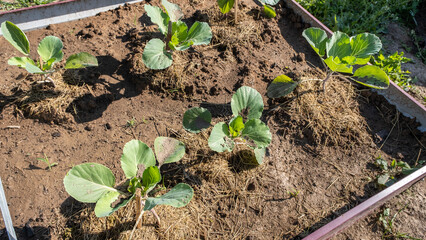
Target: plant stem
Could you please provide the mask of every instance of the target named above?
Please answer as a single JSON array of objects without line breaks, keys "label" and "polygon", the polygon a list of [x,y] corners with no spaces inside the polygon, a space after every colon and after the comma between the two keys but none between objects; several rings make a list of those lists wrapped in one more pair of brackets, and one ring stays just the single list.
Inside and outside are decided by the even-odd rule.
[{"label": "plant stem", "polygon": [[171,41],[172,35],[172,21],[169,21],[168,24],[168,32],[165,40],[166,46],[166,50],[167,52],[171,51],[170,47],[169,46],[169,42]]},{"label": "plant stem", "polygon": [[152,214],[156,217],[158,224],[159,226],[161,222],[160,219],[160,218],[156,212],[155,209],[152,209],[150,210]]},{"label": "plant stem", "polygon": [[135,225],[134,226],[130,235],[129,240],[131,240],[135,231],[137,227],[137,226],[141,220],[143,215],[145,211],[143,209],[140,213]]}]

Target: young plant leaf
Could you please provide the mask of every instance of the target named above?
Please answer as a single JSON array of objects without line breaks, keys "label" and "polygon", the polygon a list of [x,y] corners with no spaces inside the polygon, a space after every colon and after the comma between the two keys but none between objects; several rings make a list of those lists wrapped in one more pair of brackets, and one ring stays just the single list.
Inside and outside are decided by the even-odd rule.
[{"label": "young plant leaf", "polygon": [[173,60],[172,59],[172,54],[166,51],[165,47],[165,43],[159,39],[151,39],[147,44],[145,47],[142,57],[144,63],[148,68],[157,70],[164,69],[168,67],[172,64]]},{"label": "young plant leaf", "polygon": [[43,61],[46,62],[51,61],[49,60],[54,59],[52,63],[50,65],[54,63],[59,62],[62,60],[63,56],[64,55],[62,51],[63,45],[62,41],[58,38],[54,36],[47,36],[40,42],[37,51]]},{"label": "young plant leaf", "polygon": [[302,35],[308,42],[315,51],[320,57],[323,57],[325,53],[326,45],[327,40],[328,42],[328,38],[326,32],[321,29],[313,27],[307,29],[305,29],[302,34]]},{"label": "young plant leaf", "polygon": [[345,63],[341,63],[343,62],[338,58],[340,57],[333,57],[331,56],[324,60],[324,61],[331,71],[336,72],[347,73],[352,74],[353,72],[353,67]]},{"label": "young plant leaf", "polygon": [[176,4],[171,3],[166,0],[162,0],[162,4],[166,11],[170,19],[170,21],[175,22],[179,21],[183,16],[183,13],[180,7]]},{"label": "young plant leaf", "polygon": [[377,182],[379,185],[386,186],[386,184],[388,181],[390,176],[388,176],[390,175],[386,173],[386,174],[381,175],[377,178]]},{"label": "young plant leaf", "polygon": [[67,60],[65,65],[65,69],[77,69],[81,68],[98,66],[98,63],[97,58],[90,54],[86,52],[79,52],[81,53],[74,54],[70,56]]},{"label": "young plant leaf", "polygon": [[263,163],[263,160],[266,153],[266,148],[255,148],[254,151],[256,160],[259,165]]},{"label": "young plant leaf", "polygon": [[27,37],[23,31],[19,29],[16,25],[11,22],[7,21],[6,21],[1,24],[1,30],[3,35],[8,42],[12,45],[19,51],[27,56],[30,52],[30,44]]},{"label": "young plant leaf", "polygon": [[376,165],[380,167],[382,170],[387,171],[388,169],[388,164],[386,160],[380,157],[381,158],[377,158],[376,161]]},{"label": "young plant leaf", "polygon": [[241,132],[244,128],[243,118],[240,116],[238,116],[232,119],[229,125],[230,136],[233,138],[237,137],[239,136]]},{"label": "young plant leaf", "polygon": [[67,192],[74,198],[79,201],[89,203],[94,203],[100,199],[105,193],[110,192],[118,192],[118,190],[114,189],[115,182],[115,178],[113,174],[110,169],[100,164],[94,163],[85,163],[73,167],[67,174],[64,179],[64,185]]},{"label": "young plant leaf", "polygon": [[234,147],[234,143],[230,137],[229,129],[227,124],[223,122],[219,122],[221,123],[216,124],[212,130],[212,131],[208,140],[208,144],[209,146],[212,150],[217,152],[232,151],[233,147]]},{"label": "young plant leaf", "polygon": [[143,195],[149,192],[155,187],[157,183],[161,181],[161,176],[159,168],[156,166],[152,166],[150,167],[145,169],[144,173],[143,171],[142,182],[142,186],[144,187],[142,196]]},{"label": "young plant leaf", "polygon": [[346,57],[351,55],[352,52],[351,47],[350,40],[349,36],[345,33],[344,33],[337,31],[332,36],[326,43],[327,56],[330,57],[339,57],[339,59],[342,59]]},{"label": "young plant leaf", "polygon": [[355,81],[361,84],[372,88],[381,89],[387,89],[389,85],[389,78],[384,71],[379,68],[380,67],[370,65],[366,65],[356,70],[353,76],[356,77]]},{"label": "young plant leaf", "polygon": [[199,107],[195,107],[186,111],[183,117],[183,125],[184,129],[190,132],[195,133],[199,133],[201,130],[209,127],[212,118],[211,114],[207,109]]},{"label": "young plant leaf", "polygon": [[27,62],[25,65],[25,69],[30,73],[35,74],[45,74],[48,72],[45,72],[35,65],[32,64]]},{"label": "young plant leaf", "polygon": [[229,12],[232,8],[234,5],[235,0],[217,0],[219,7],[222,13],[225,14]]},{"label": "young plant leaf", "polygon": [[120,199],[119,198],[122,194],[118,192],[112,191],[104,194],[96,203],[94,211],[95,211],[95,215],[98,217],[105,217],[110,215],[114,212],[118,210],[120,208],[126,206],[129,201],[133,199],[134,195],[131,196],[126,199],[122,200],[114,206],[111,206]]},{"label": "young plant leaf", "polygon": [[193,196],[194,192],[192,188],[187,184],[183,183],[179,183],[172,189],[167,193],[161,196],[153,198],[148,198],[145,203],[144,210],[147,211],[151,210],[153,208],[158,205],[167,205],[172,206],[177,208],[185,206],[189,203]]},{"label": "young plant leaf", "polygon": [[27,63],[31,65],[37,66],[36,65],[33,60],[28,57],[13,57],[8,60],[8,64],[11,65],[17,66],[23,68],[25,68]]},{"label": "young plant leaf", "polygon": [[160,167],[164,164],[175,162],[181,160],[185,153],[185,146],[182,142],[177,140],[177,139],[166,137],[157,137],[154,142],[154,147],[156,156],[159,163],[159,167]]},{"label": "young plant leaf", "polygon": [[380,40],[376,35],[368,33],[364,33],[354,36],[356,37],[351,37],[350,41],[351,49],[352,49],[351,56],[354,56],[358,60],[354,63],[357,64],[362,65],[367,64],[370,59],[371,56],[377,54],[380,50],[382,48],[382,44]]},{"label": "young plant leaf", "polygon": [[187,25],[183,22],[181,21],[177,21],[179,22],[173,22],[172,25],[172,34],[173,34],[169,43],[170,48],[173,50],[184,50],[190,47],[191,46],[179,46],[179,44],[183,42],[187,39],[188,33],[187,34],[188,29]]},{"label": "young plant leaf", "polygon": [[168,28],[169,16],[158,7],[146,4],[145,3],[144,8],[147,14],[150,18],[151,22],[158,25],[160,32],[164,35],[166,35],[168,31]]},{"label": "young plant leaf", "polygon": [[[250,87],[244,86],[238,89],[232,97],[231,101],[231,105],[232,111],[234,116],[241,116],[245,119],[257,119],[261,117],[264,107],[263,100],[259,92]],[[243,111],[248,111],[248,114],[247,114]]]},{"label": "young plant leaf", "polygon": [[121,166],[125,174],[126,178],[130,179],[138,175],[138,170],[142,170],[140,165],[143,165],[144,170],[149,167],[154,166],[156,162],[153,151],[144,143],[138,140],[132,140],[125,144],[123,150],[123,154],[121,157]]},{"label": "young plant leaf", "polygon": [[277,77],[276,77],[267,89],[267,96],[271,98],[277,98],[288,95],[289,94],[298,86],[299,82],[293,81],[292,79],[285,75],[281,75]]},{"label": "young plant leaf", "polygon": [[242,136],[254,141],[254,142],[259,148],[263,148],[268,146],[271,142],[272,136],[270,132],[269,127],[259,119],[252,119],[248,121],[247,121],[244,128],[242,132]]},{"label": "young plant leaf", "polygon": [[200,22],[196,21],[191,27],[189,31],[188,30],[188,35],[186,41],[191,43],[191,45],[201,45],[206,44],[206,45],[210,43],[212,36],[212,34],[210,26],[205,22]]},{"label": "young plant leaf", "polygon": [[273,7],[266,5],[263,6],[263,11],[265,15],[269,18],[273,18],[276,17],[276,13]]}]

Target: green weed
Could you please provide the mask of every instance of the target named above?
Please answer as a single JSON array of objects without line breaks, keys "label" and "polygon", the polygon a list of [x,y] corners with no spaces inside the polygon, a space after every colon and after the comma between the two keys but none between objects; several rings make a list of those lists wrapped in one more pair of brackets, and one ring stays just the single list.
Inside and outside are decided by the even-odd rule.
[{"label": "green weed", "polygon": [[383,213],[380,214],[379,220],[382,224],[383,228],[383,236],[382,234],[383,239],[405,239],[420,240],[422,239],[412,237],[405,233],[401,233],[395,229],[394,223],[395,219],[399,213],[405,209],[408,205],[405,205],[404,207],[399,210],[392,217],[390,214],[390,208],[388,208],[384,209]]},{"label": "green weed", "polygon": [[37,158],[37,160],[45,162],[47,165],[49,170],[51,170],[52,167],[58,165],[58,163],[56,162],[50,163],[50,161],[45,153],[44,154],[44,158]]}]

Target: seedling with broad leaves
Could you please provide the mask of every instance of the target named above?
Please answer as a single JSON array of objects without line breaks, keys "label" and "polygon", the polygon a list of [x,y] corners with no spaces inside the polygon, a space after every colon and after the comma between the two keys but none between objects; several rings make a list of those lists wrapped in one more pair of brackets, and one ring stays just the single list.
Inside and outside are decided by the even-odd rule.
[{"label": "seedling with broad leaves", "polygon": [[[115,178],[111,170],[103,165],[96,163],[84,163],[73,167],[67,174],[64,179],[65,190],[73,197],[79,201],[87,203],[96,203],[94,211],[97,217],[104,217],[109,215],[128,204],[133,198],[140,199],[138,203],[142,210],[135,226],[139,223],[144,211],[151,211],[157,205],[169,205],[175,207],[182,207],[187,205],[193,197],[193,189],[188,185],[184,183],[179,183],[167,193],[158,197],[151,196],[156,186],[162,179],[160,168],[165,164],[176,162],[180,160],[185,154],[185,147],[183,143],[175,139],[166,137],[157,137],[154,142],[155,158],[154,153],[146,144],[138,140],[132,140],[125,144],[121,158],[121,165],[127,180],[123,186],[116,187]],[[156,167],[156,159],[159,163]]]},{"label": "seedling with broad leaves", "polygon": [[164,35],[165,39],[164,41],[156,38],[149,41],[145,47],[142,57],[144,64],[151,69],[164,69],[169,67],[173,63],[172,55],[173,51],[177,50],[182,51],[187,49],[194,45],[206,45],[210,43],[212,36],[211,28],[208,23],[196,21],[189,30],[187,25],[182,21],[183,13],[178,5],[171,3],[166,0],[162,0],[162,6],[164,7],[165,11],[158,7],[147,4],[143,7],[153,23],[158,25],[160,32]]},{"label": "seedling with broad leaves", "polygon": [[[322,80],[323,84],[323,90],[325,91],[326,82],[334,75],[338,73],[343,73],[345,77],[365,86],[378,89],[386,89],[389,85],[389,78],[385,72],[376,66],[366,65],[370,60],[371,56],[378,53],[383,45],[380,40],[375,34],[365,33],[350,37],[346,34],[338,31],[333,34],[331,38],[328,38],[326,32],[318,28],[312,27],[304,30],[302,35],[309,43],[314,50],[320,57],[327,69],[327,76]],[[285,75],[281,75],[276,78],[268,88],[268,96],[272,98],[276,98],[284,96],[290,93],[301,83],[310,79],[300,79],[294,80]],[[354,67],[358,65],[365,65],[358,68],[354,71]]]},{"label": "seedling with broad leaves", "polygon": [[[267,125],[260,120],[264,106],[262,98],[259,92],[252,88],[244,86],[236,91],[231,100],[231,106],[233,117],[229,123],[221,122],[217,123],[213,128],[208,141],[208,145],[212,150],[217,152],[232,151],[234,147],[243,144],[249,146],[254,152],[255,157],[258,164],[262,163],[266,152],[266,148],[271,142],[271,134]],[[210,126],[211,114],[207,109],[201,108],[192,108],[185,112],[183,122],[184,128],[188,131],[196,133]]]},{"label": "seedling with broad leaves", "polygon": [[389,165],[387,161],[381,157],[377,157],[375,164],[381,169],[381,173],[377,178],[377,184],[382,187],[388,187],[395,183],[397,181],[397,177],[400,175],[408,175],[419,169],[418,165],[419,166],[420,166],[425,162],[421,161],[420,161],[416,166],[412,167],[407,163],[403,161],[398,161],[394,159],[392,161],[390,165]]},{"label": "seedling with broad leaves", "polygon": [[[269,18],[273,18],[276,16],[276,12],[272,6],[276,5],[280,0],[260,0],[256,1],[256,0],[254,1],[263,7],[263,13]],[[238,0],[217,0],[220,9],[223,14],[225,14],[229,12],[234,6],[235,4],[235,22],[237,22],[238,8]]]},{"label": "seedling with broad leaves", "polygon": [[[20,67],[25,69],[32,74],[41,74],[46,75],[55,72],[54,65],[62,60],[64,55],[62,51],[63,47],[62,41],[58,38],[54,36],[47,36],[39,43],[37,51],[40,57],[34,61],[34,60],[29,57],[30,53],[30,44],[26,35],[21,29],[11,22],[6,21],[1,24],[1,31],[6,40],[20,52],[26,56],[24,57],[13,57],[8,60],[8,64]],[[81,52],[71,55],[66,61],[64,69],[78,69],[87,67],[98,66],[97,58],[86,52]]]}]

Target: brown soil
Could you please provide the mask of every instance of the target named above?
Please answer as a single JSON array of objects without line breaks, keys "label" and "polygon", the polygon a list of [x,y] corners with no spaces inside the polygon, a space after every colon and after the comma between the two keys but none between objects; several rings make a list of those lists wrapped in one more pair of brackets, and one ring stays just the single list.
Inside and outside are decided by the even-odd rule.
[{"label": "brown soil", "polygon": [[[18,54],[4,39],[0,39],[1,48],[0,57],[5,61],[0,67],[3,76],[0,80],[0,172],[13,220],[20,238],[25,238],[30,225],[34,231],[37,239],[127,239],[136,219],[133,203],[109,217],[99,219],[94,216],[92,204],[80,204],[65,192],[62,179],[72,166],[85,162],[99,162],[113,169],[119,183],[124,177],[119,161],[124,144],[135,137],[152,146],[156,136],[173,136],[186,143],[187,153],[182,161],[164,168],[165,186],[169,189],[179,182],[186,182],[195,189],[194,198],[188,206],[178,209],[158,206],[157,211],[162,221],[159,225],[151,214],[144,216],[142,229],[136,232],[136,239],[295,239],[301,238],[380,191],[374,183],[379,171],[374,165],[375,158],[381,156],[389,161],[393,158],[406,161],[412,165],[418,160],[425,159],[426,136],[418,132],[413,121],[405,118],[381,97],[367,89],[357,88],[339,78],[328,82],[326,95],[321,92],[322,87],[319,83],[305,84],[287,98],[271,100],[266,97],[266,87],[277,75],[286,74],[292,77],[324,77],[317,57],[301,35],[304,25],[288,9],[279,7],[277,18],[270,20],[262,18],[255,5],[247,2],[241,5],[238,25],[234,26],[232,13],[225,17],[218,13],[215,1],[184,0],[180,2],[185,14],[185,21],[190,25],[197,20],[210,22],[214,37],[210,45],[196,47],[184,52],[174,52],[174,64],[165,71],[146,70],[140,58],[145,43],[158,33],[144,13],[143,4],[128,5],[87,19],[52,26],[28,33],[32,54],[36,53],[36,45],[45,35],[55,35],[63,39],[65,57],[81,50],[97,55],[100,67],[66,73],[54,78],[58,87],[33,85],[34,78],[25,75],[23,70],[6,64],[6,59]],[[244,164],[241,157],[245,151],[219,154],[213,152],[206,146],[209,130],[196,135],[185,132],[182,128],[183,113],[190,107],[201,106],[209,108],[213,115],[213,124],[230,118],[230,99],[235,90],[244,85],[254,87],[264,96],[265,110],[263,116],[273,135],[264,164],[256,167]],[[405,226],[419,226],[402,230],[412,236],[425,237],[421,222],[425,215],[424,187],[419,184],[410,189],[409,211],[418,213],[401,218]],[[62,94],[29,103],[21,101],[23,95],[32,96],[34,88],[40,92],[56,90]],[[381,231],[364,225],[377,218],[373,216],[366,222],[361,222],[366,230],[363,239],[376,239]],[[49,171],[44,163],[35,159],[45,155],[52,161],[59,163]],[[80,76],[77,81],[67,81],[66,76]],[[132,128],[125,124],[132,118],[137,122]],[[56,110],[53,115],[45,106],[49,104]],[[59,98],[64,99],[60,104],[51,102]],[[63,94],[69,88],[74,89],[68,94]],[[290,192],[298,192],[297,196],[292,197]],[[353,229],[343,235],[349,237]]]}]

